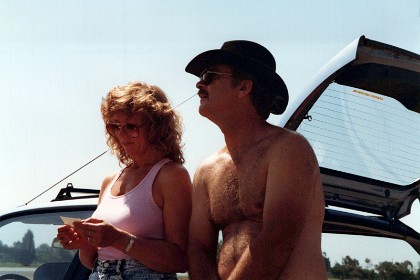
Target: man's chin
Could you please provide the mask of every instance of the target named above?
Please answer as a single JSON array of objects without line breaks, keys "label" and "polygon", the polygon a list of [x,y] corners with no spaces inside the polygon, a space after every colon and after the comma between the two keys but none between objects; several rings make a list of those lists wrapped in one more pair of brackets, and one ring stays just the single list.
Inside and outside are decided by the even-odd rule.
[{"label": "man's chin", "polygon": [[202,107],[204,107],[201,103],[198,109],[199,114],[204,117],[206,117],[206,112],[205,108]]}]

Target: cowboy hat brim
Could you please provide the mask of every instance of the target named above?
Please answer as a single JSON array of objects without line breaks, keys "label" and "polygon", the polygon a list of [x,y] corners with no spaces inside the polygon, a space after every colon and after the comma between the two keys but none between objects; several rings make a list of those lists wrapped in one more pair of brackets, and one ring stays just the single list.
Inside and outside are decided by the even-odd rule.
[{"label": "cowboy hat brim", "polygon": [[276,114],[282,114],[285,110],[289,100],[287,88],[282,78],[274,71],[263,64],[251,58],[226,50],[217,49],[204,52],[198,55],[187,64],[185,71],[199,77],[203,71],[217,65],[223,64],[240,67],[263,82],[270,90],[270,94],[273,98],[270,110],[271,113]]}]

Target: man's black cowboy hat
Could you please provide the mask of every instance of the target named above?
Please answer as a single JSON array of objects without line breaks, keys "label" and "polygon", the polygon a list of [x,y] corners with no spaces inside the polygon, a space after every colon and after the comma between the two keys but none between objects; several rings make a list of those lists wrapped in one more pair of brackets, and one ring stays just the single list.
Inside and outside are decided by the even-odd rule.
[{"label": "man's black cowboy hat", "polygon": [[274,114],[282,114],[285,110],[289,99],[287,87],[282,79],[276,72],[276,63],[272,54],[264,47],[254,42],[242,40],[231,41],[225,42],[221,48],[204,52],[198,55],[188,63],[185,69],[187,72],[199,77],[202,72],[210,67],[220,64],[224,64],[239,67],[264,83],[269,88],[270,102],[270,112]]}]

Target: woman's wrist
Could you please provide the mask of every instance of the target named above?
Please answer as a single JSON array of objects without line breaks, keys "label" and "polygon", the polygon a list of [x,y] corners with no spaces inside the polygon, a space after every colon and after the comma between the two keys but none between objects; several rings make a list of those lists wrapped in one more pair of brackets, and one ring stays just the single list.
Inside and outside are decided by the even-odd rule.
[{"label": "woman's wrist", "polygon": [[127,240],[123,247],[122,251],[124,254],[128,254],[131,250],[133,247],[135,239],[136,241],[136,236],[130,233],[126,233],[128,234],[128,238],[125,240]]},{"label": "woman's wrist", "polygon": [[129,233],[129,239],[123,251],[124,254],[128,254],[132,248],[136,239],[136,236],[132,234]]}]

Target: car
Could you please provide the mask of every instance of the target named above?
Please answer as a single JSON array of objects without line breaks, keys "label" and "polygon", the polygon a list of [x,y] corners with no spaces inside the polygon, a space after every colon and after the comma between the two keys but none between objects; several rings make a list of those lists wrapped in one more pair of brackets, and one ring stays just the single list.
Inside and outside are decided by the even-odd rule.
[{"label": "car", "polygon": [[[372,279],[379,275],[383,279],[412,279],[418,269],[416,261],[420,261],[420,233],[405,223],[404,219],[410,215],[414,202],[419,199],[420,177],[420,55],[361,36],[355,40],[324,66],[306,88],[289,105],[278,125],[299,132],[307,138],[315,151],[320,167],[326,203],[323,231],[323,251],[329,275],[333,278]],[[65,251],[55,237],[57,226],[62,224],[62,217],[87,218],[96,208],[98,191],[75,188],[70,184],[61,190],[54,201],[44,204],[23,206],[0,215],[0,280],[9,279],[19,280],[24,279],[87,279],[89,272],[80,262],[75,251]],[[361,267],[359,252],[365,257],[366,267]],[[382,257],[376,265],[372,262],[378,255]],[[343,251],[346,243],[352,252]],[[333,266],[330,259],[336,260]],[[179,278],[187,278],[186,274]]]},{"label": "car", "polygon": [[11,279],[15,280],[40,279],[44,280],[55,279],[87,279],[90,272],[80,263],[75,250],[71,251],[63,249],[56,237],[58,226],[63,224],[61,217],[84,218],[89,218],[97,206],[98,190],[74,188],[70,182],[66,187],[60,190],[56,198],[49,203],[42,203],[31,206],[27,205],[8,211],[0,216],[0,280]]}]

